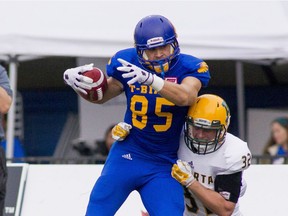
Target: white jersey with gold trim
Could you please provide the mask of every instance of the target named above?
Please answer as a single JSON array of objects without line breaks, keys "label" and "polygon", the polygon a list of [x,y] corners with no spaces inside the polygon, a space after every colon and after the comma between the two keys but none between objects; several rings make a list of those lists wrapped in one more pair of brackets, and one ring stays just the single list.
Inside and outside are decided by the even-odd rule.
[{"label": "white jersey with gold trim", "polygon": [[[251,153],[246,143],[237,137],[227,132],[225,141],[222,145],[217,151],[204,155],[199,155],[194,153],[188,148],[184,142],[184,138],[179,148],[178,155],[179,159],[186,161],[192,166],[196,180],[206,187],[210,189],[214,190],[214,185],[215,179],[217,175],[221,175],[230,174],[242,171],[248,168],[251,163]],[[201,202],[193,194],[190,190],[186,189],[185,194],[185,211],[184,215],[187,216],[195,215],[200,216],[216,216],[205,208]],[[241,214],[239,210],[239,204],[237,203],[233,212],[232,216],[240,216]],[[241,197],[244,193],[246,188],[246,183],[242,179]]]}]

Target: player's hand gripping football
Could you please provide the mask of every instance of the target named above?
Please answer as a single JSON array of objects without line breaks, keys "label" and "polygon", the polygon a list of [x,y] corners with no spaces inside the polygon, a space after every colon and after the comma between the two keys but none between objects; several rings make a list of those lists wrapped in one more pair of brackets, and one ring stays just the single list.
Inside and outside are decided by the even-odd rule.
[{"label": "player's hand gripping football", "polygon": [[112,132],[112,138],[118,141],[122,141],[129,135],[130,131],[130,130],[132,127],[131,125],[124,122],[121,122],[119,123],[113,127]]},{"label": "player's hand gripping football", "polygon": [[187,187],[188,188],[191,184],[195,182],[196,180],[193,176],[192,168],[191,167],[186,161],[178,160],[177,159],[177,164],[175,164],[173,165],[171,174],[173,178],[174,178],[183,185]]},{"label": "player's hand gripping football", "polygon": [[67,85],[71,86],[74,90],[82,93],[86,95],[87,93],[84,89],[89,90],[93,87],[92,85],[93,81],[91,78],[81,75],[85,72],[93,69],[93,64],[87,64],[89,65],[85,65],[74,68],[68,69],[64,72],[63,77],[64,80]]},{"label": "player's hand gripping football", "polygon": [[136,82],[137,82],[141,84],[151,85],[153,83],[154,79],[154,78],[153,74],[142,69],[120,58],[116,59],[123,65],[117,68],[117,70],[124,72],[126,72],[122,74],[123,79],[124,78],[132,78],[126,83],[129,85],[133,84]]}]

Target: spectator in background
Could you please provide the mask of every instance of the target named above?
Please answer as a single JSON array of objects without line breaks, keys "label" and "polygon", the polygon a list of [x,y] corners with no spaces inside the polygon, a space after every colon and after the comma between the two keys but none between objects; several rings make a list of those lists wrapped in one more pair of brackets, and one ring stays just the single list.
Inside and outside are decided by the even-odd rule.
[{"label": "spectator in background", "polygon": [[[12,91],[9,83],[9,79],[6,71],[1,65],[0,68],[0,114],[1,112],[0,119],[0,141],[4,140],[5,134],[2,123],[2,115],[7,113],[11,105],[12,101]],[[4,215],[3,214],[6,191],[7,173],[7,171],[5,153],[4,149],[0,146],[0,216]]]},{"label": "spectator in background", "polygon": [[114,126],[114,124],[107,128],[105,133],[104,140],[100,141],[96,141],[96,147],[95,152],[97,159],[105,161],[107,157],[109,152],[112,145],[115,141],[112,136],[112,130]]},{"label": "spectator in background", "polygon": [[89,144],[88,142],[82,139],[77,139],[72,142],[73,148],[79,152],[81,156],[91,156],[95,157],[96,161],[96,162],[100,162],[105,161],[112,145],[115,141],[112,136],[112,131],[114,124],[113,124],[106,129],[103,140],[97,140],[94,142]]},{"label": "spectator in background", "polygon": [[[271,136],[265,148],[264,149],[264,154],[272,156],[288,156],[288,117],[281,117],[272,121],[271,126]],[[273,164],[281,164],[285,162],[285,158],[278,158],[280,159],[273,160]]]}]

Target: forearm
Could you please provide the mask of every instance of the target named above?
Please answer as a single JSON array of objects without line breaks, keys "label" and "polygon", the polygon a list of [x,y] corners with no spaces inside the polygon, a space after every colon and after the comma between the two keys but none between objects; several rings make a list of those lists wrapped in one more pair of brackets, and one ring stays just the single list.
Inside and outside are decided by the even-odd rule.
[{"label": "forearm", "polygon": [[160,95],[176,105],[181,106],[189,106],[193,104],[193,103],[196,99],[198,94],[198,90],[194,88],[192,91],[188,92],[184,87],[178,84],[172,83],[168,81],[165,81],[163,88],[158,92]]},{"label": "forearm", "polygon": [[220,216],[223,216],[230,215],[233,213],[235,205],[234,203],[227,201],[217,192],[209,189],[200,184],[200,183],[196,181],[190,185],[189,188],[193,193],[203,204],[206,207],[211,211],[216,214]]},{"label": "forearm", "polygon": [[107,81],[108,83],[108,87],[103,96],[102,100],[97,101],[93,102],[97,104],[102,104],[119,95],[123,92],[123,87],[121,83],[117,80],[113,78],[109,78]]},{"label": "forearm", "polygon": [[[173,83],[163,79],[159,76],[146,71],[141,68],[126,61],[124,59],[118,58],[117,60],[123,65],[117,68],[116,70],[124,72],[122,75],[123,78],[131,78],[127,82],[128,85],[131,85],[137,82],[143,85],[149,85],[155,90],[163,97],[178,106],[188,106],[192,105],[195,100],[202,85],[199,79],[193,76],[187,76],[181,80],[181,83]],[[177,77],[174,78],[177,80]]]},{"label": "forearm", "polygon": [[12,102],[12,98],[7,93],[1,86],[0,89],[0,113],[5,114],[7,113],[10,107]]},{"label": "forearm", "polygon": [[164,83],[163,87],[159,92],[160,95],[165,98],[177,105],[180,106],[189,106],[193,104],[196,100],[199,91],[201,87],[201,83],[197,78],[191,77],[186,77],[186,78],[182,80],[181,84],[178,84],[167,81],[164,81]]}]

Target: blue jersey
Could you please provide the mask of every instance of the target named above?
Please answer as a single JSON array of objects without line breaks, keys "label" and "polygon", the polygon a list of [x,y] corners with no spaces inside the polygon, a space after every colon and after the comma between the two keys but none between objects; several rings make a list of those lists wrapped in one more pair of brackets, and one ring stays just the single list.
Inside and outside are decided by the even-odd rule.
[{"label": "blue jersey", "polygon": [[[123,72],[117,70],[117,67],[122,66],[116,59],[121,58],[147,71],[139,62],[137,58],[136,48],[130,48],[117,52],[111,59],[107,67],[107,72],[108,76],[111,76],[122,83],[127,100],[127,106],[124,121],[132,125],[132,128],[129,135],[121,144],[125,149],[126,147],[140,153],[144,151],[149,153],[148,157],[159,156],[161,157],[176,158],[177,152],[179,145],[179,138],[188,110],[188,106],[177,106],[160,95],[151,87],[143,84],[135,83],[129,86],[126,82],[131,78],[123,78],[122,76]],[[184,54],[180,54],[174,66],[169,71],[165,72],[165,80],[180,84],[184,78],[191,76],[200,80],[203,86],[207,86],[210,76],[206,63],[202,60],[192,56]]]}]

